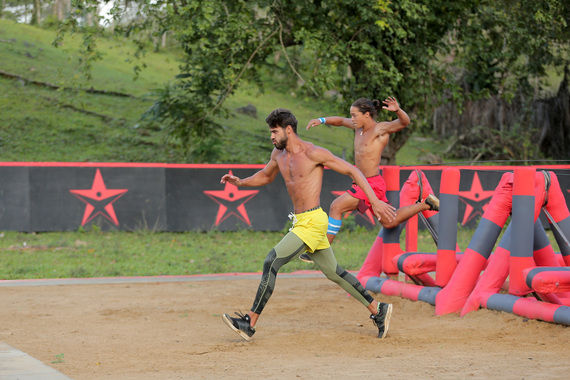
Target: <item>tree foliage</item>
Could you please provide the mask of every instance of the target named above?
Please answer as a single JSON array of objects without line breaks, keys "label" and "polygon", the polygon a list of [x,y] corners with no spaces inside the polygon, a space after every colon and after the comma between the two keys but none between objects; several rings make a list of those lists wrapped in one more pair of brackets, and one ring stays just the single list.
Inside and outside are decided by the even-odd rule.
[{"label": "tree foliage", "polygon": [[498,94],[512,98],[517,91],[532,91],[531,79],[539,80],[545,77],[547,68],[552,67],[563,68],[570,58],[567,51],[570,34],[567,23],[570,18],[570,5],[567,1],[561,0],[534,1],[530,0],[505,0],[501,1],[481,0],[475,3],[472,9],[460,18],[454,36],[453,47],[456,54],[454,64],[464,69],[462,80],[464,89],[477,97],[485,97]]},{"label": "tree foliage", "polygon": [[[171,135],[194,147],[209,143],[219,129],[211,118],[224,113],[223,102],[244,79],[256,83],[262,89],[267,74],[278,77],[294,86],[298,82],[302,83],[301,89],[306,96],[321,97],[329,90],[334,92],[338,111],[345,115],[351,103],[359,97],[381,98],[396,96],[404,108],[420,115],[429,108],[432,96],[443,84],[442,67],[436,64],[435,56],[444,47],[443,38],[449,31],[464,5],[463,1],[403,1],[396,3],[385,1],[372,2],[360,0],[352,1],[233,1],[211,0],[206,2],[161,2],[140,5],[139,17],[122,26],[121,31],[131,34],[135,31],[152,30],[158,35],[167,32],[173,36],[185,53],[180,75],[160,96],[150,114],[167,124]],[[394,153],[400,144],[396,139]],[[117,7],[116,16],[122,14]]]},{"label": "tree foliage", "polygon": [[[132,0],[114,3],[109,24],[115,32],[134,38],[142,52],[148,47],[149,38],[156,40],[167,33],[184,53],[179,74],[162,90],[157,93],[157,101],[146,115],[167,127],[169,135],[188,147],[191,161],[215,161],[221,127],[214,122],[214,116],[225,116],[224,102],[244,80],[257,84],[261,90],[269,82],[279,81],[299,90],[306,97],[332,97],[339,113],[345,114],[353,100],[363,97],[383,99],[394,95],[419,125],[442,101],[493,95],[509,97],[522,87],[530,88],[530,78],[542,78],[546,66],[559,66],[567,56],[568,29],[566,23],[570,18],[570,6],[565,0],[413,0],[311,0],[203,0],[176,0],[162,1]],[[97,0],[74,0],[74,9],[61,31],[85,28],[80,18],[99,4]],[[411,129],[407,128],[392,140],[392,155],[402,145]],[[94,59],[94,41],[85,40],[85,50]],[[87,29],[91,36],[97,33],[92,29]]]}]

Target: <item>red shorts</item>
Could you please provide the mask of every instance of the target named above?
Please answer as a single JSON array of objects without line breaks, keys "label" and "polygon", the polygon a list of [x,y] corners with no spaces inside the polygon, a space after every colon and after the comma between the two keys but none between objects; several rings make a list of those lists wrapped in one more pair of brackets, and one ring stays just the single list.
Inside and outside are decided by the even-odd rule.
[{"label": "red shorts", "polygon": [[[381,175],[371,177],[367,178],[367,180],[379,200],[389,203],[386,197],[386,185]],[[365,213],[371,206],[371,205],[367,197],[362,189],[357,185],[353,183],[352,187],[346,191],[352,196],[360,200],[358,207],[358,212]]]}]

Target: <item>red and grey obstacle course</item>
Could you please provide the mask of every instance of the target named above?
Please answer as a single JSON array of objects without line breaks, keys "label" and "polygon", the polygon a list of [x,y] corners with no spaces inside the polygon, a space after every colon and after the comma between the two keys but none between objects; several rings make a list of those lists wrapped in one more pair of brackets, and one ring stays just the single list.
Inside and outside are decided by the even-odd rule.
[{"label": "red and grey obstacle course", "polygon": [[[461,313],[462,316],[481,307],[508,312],[530,318],[570,325],[570,216],[558,179],[553,172],[539,171],[531,166],[504,173],[480,221],[468,246],[462,255],[457,244],[457,218],[460,171],[456,168],[448,168],[442,172],[440,196],[440,212],[422,215],[438,247],[435,253],[417,252],[417,221],[408,222],[406,229],[406,253],[401,250],[399,242],[402,226],[389,230],[382,228],[357,277],[370,291],[427,302],[435,306],[435,314]],[[401,203],[426,197],[432,189],[421,171],[414,171],[403,187],[399,199]],[[393,186],[399,182],[399,169],[383,170],[388,188],[388,198],[392,204],[397,205],[397,190]],[[539,219],[542,209],[552,228],[560,253],[554,252]],[[512,219],[496,249],[492,251],[510,215]],[[399,281],[394,278],[403,272],[413,283]],[[387,277],[379,277],[383,271]]]}]

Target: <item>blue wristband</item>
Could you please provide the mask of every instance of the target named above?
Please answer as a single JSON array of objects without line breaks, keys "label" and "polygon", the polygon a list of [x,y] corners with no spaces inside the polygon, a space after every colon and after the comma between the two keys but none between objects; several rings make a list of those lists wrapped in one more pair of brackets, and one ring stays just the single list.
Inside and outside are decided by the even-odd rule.
[{"label": "blue wristband", "polygon": [[321,123],[322,124],[326,124],[326,119],[324,117],[320,117],[322,118],[319,118],[319,120]]}]

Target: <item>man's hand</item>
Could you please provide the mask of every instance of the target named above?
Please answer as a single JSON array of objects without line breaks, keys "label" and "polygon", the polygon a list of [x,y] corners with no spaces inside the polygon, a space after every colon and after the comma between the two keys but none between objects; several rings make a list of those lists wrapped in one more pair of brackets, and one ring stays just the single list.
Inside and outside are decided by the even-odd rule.
[{"label": "man's hand", "polygon": [[375,216],[379,221],[392,222],[396,217],[396,208],[382,201],[378,200],[377,202],[371,202],[372,210]]},{"label": "man's hand", "polygon": [[308,124],[306,128],[306,130],[308,130],[312,127],[317,126],[323,123],[318,119],[311,119]]},{"label": "man's hand", "polygon": [[241,179],[238,177],[233,175],[227,174],[225,174],[221,179],[220,183],[224,184],[227,182],[236,186],[240,186],[241,184]]},{"label": "man's hand", "polygon": [[394,97],[388,97],[387,99],[382,102],[386,105],[382,107],[382,108],[392,112],[396,112],[400,109],[399,105],[397,101]]}]

